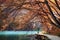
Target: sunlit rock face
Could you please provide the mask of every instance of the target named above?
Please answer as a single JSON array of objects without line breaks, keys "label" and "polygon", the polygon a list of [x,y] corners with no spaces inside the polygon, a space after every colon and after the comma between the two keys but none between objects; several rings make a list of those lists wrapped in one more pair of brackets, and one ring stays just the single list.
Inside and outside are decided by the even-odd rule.
[{"label": "sunlit rock face", "polygon": [[[40,24],[41,20],[39,16],[33,16],[36,14],[31,11],[26,9],[22,9],[20,10],[15,10],[11,13],[9,15],[7,19],[7,21],[10,21],[8,22],[9,24],[9,25],[6,30],[11,30],[9,29],[14,30],[23,30],[25,31],[28,30],[26,31],[31,30],[38,30],[39,27],[41,30],[42,25],[41,27],[42,24],[41,23]],[[8,24],[7,24],[7,25],[8,25]]]},{"label": "sunlit rock face", "polygon": [[37,16],[33,17],[35,13],[31,13],[33,12],[26,9],[20,9],[22,10],[18,10],[16,13],[15,20],[13,21],[19,24],[16,28],[15,26],[14,29],[18,30],[22,30],[26,31],[26,30],[28,31],[31,30],[29,31],[34,30],[38,30],[38,27],[41,31],[42,27],[42,24],[40,23],[41,21],[39,16]]},{"label": "sunlit rock face", "polygon": [[37,31],[42,31],[42,29],[43,27],[41,22],[39,21],[41,21],[39,16],[36,16],[30,20],[27,25],[24,29],[24,30],[28,30]]},{"label": "sunlit rock face", "polygon": [[[16,13],[16,15],[15,19],[18,20],[20,21],[22,17],[27,14],[28,14],[29,10],[23,9],[22,10],[18,10]],[[19,20],[19,19],[20,19],[20,20]]]},{"label": "sunlit rock face", "polygon": [[39,27],[40,31],[41,31],[43,26],[42,25],[40,17],[41,18],[40,16],[35,16],[30,22],[34,23],[33,24],[33,28],[36,30],[38,30]]},{"label": "sunlit rock face", "polygon": [[[27,20],[28,17],[27,14],[29,14],[29,10],[23,9],[19,11],[18,9],[17,13],[16,13],[15,22],[17,22],[19,25],[16,29],[20,29],[24,27],[26,21],[28,21],[28,19]],[[27,16],[27,17],[26,16]],[[25,19],[26,18],[26,19]]]},{"label": "sunlit rock face", "polygon": [[[26,9],[21,9],[21,10],[15,10],[9,15],[7,20],[9,20],[10,19],[10,21],[13,21],[12,25],[9,26],[12,27],[14,30],[18,30],[24,27],[26,21],[28,21],[28,18],[30,18],[27,14],[31,14],[29,13],[29,10]],[[15,26],[15,25],[17,25]],[[14,20],[14,21],[13,20]]]},{"label": "sunlit rock face", "polygon": [[[51,22],[51,20],[48,18],[51,17],[51,19],[52,19],[51,15],[49,14],[49,9],[47,7],[45,3],[41,3],[41,4],[36,1],[38,1],[38,0],[26,0],[24,1],[24,0],[21,0],[21,1],[20,0],[7,0],[5,1],[5,0],[3,1],[0,0],[0,3],[1,3],[0,8],[1,10],[0,11],[1,13],[0,13],[0,20],[1,22],[0,22],[0,26],[2,29],[1,30],[34,30],[37,29],[39,26],[43,25],[43,30],[49,33],[51,33],[51,34],[60,34],[60,29],[59,28],[56,28],[56,26],[53,25]],[[60,10],[53,3],[54,3],[54,0],[51,0],[49,1],[49,0],[47,0],[49,2],[50,7],[52,7],[51,9],[52,9],[53,13],[57,20],[60,21],[60,16],[59,16],[60,15]],[[57,0],[58,1],[58,5],[60,6],[60,0]],[[23,5],[21,4],[22,2],[26,2],[26,4],[23,4]],[[44,2],[44,0],[39,0],[40,2]],[[54,10],[54,8],[58,11],[57,12]],[[43,10],[45,11],[46,13],[43,12]],[[50,1],[52,1],[53,3],[50,2]],[[46,14],[48,14],[48,16]],[[54,22],[54,20],[52,20]],[[38,4],[40,4],[38,5]],[[39,6],[39,5],[41,5]],[[42,9],[44,9],[42,10]],[[58,12],[58,14],[57,13]],[[40,16],[38,17],[38,16]],[[50,16],[48,17],[48,16]],[[37,2],[37,3],[36,3]],[[53,6],[53,7],[52,6]],[[2,12],[1,11],[2,11]],[[58,32],[57,32],[58,31]],[[56,33],[55,33],[56,32]]]}]

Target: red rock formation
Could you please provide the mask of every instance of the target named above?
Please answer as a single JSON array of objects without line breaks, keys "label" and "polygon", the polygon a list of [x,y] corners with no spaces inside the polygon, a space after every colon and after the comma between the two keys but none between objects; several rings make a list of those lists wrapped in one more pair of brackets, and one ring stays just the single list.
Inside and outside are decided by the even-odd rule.
[{"label": "red rock formation", "polygon": [[[51,16],[49,9],[47,8],[47,5],[45,3],[43,3],[44,2],[44,0],[40,0],[40,1],[37,0],[33,0],[31,1],[31,0],[26,0],[26,1],[22,0],[20,1],[20,0],[6,0],[6,1],[4,0],[4,1],[0,0],[0,2],[3,2],[3,4],[1,4],[1,8],[0,9],[1,9],[0,18],[2,20],[3,23],[3,25],[0,26],[3,27],[1,30],[5,30],[7,27],[11,26],[13,30],[21,30],[27,27],[26,25],[28,25],[28,23],[30,23],[32,19],[32,22],[36,21],[36,20],[39,20],[39,22],[43,25],[43,30],[51,34],[55,34],[55,35],[60,33],[60,29],[56,26],[51,23],[51,21],[56,24],[56,22],[54,21],[54,19],[52,18],[53,16]],[[56,5],[55,3],[54,4],[50,2],[50,1],[48,0],[48,2],[53,12],[54,12],[54,15],[58,21],[59,21],[60,18],[59,13],[60,13],[60,10],[55,6]],[[34,24],[32,28],[34,29]],[[58,12],[58,15],[56,15],[57,13]],[[42,3],[39,3],[39,2],[42,2]],[[12,23],[12,26],[11,26]],[[24,11],[24,10],[26,10]],[[56,12],[56,11],[58,11]],[[53,2],[54,2],[54,1]],[[59,3],[58,3],[59,4]],[[55,12],[56,12],[56,13]],[[2,24],[2,23],[1,23]],[[28,28],[29,28],[29,27]]]}]

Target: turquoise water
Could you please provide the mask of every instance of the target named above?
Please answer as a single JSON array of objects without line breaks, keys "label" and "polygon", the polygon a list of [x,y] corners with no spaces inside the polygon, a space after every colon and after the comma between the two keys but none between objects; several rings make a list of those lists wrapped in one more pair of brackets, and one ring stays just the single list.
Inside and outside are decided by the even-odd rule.
[{"label": "turquoise water", "polygon": [[0,35],[24,35],[27,34],[25,35],[37,34],[37,31],[0,31]]},{"label": "turquoise water", "polygon": [[34,34],[37,34],[37,31],[0,31],[0,40],[30,40],[30,38],[26,37],[26,36]]}]

